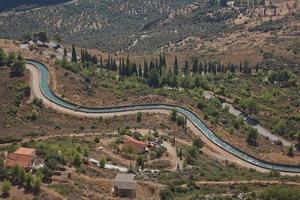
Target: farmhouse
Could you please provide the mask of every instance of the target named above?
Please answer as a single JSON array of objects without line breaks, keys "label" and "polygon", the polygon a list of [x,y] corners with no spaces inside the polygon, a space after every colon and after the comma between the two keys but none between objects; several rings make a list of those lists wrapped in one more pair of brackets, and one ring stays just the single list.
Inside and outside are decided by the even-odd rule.
[{"label": "farmhouse", "polygon": [[22,147],[18,149],[15,152],[8,154],[7,158],[5,161],[5,167],[13,167],[17,165],[24,168],[25,169],[29,169],[32,167],[34,158],[35,158],[36,154],[36,150],[34,149],[28,148],[24,148]]},{"label": "farmhouse", "polygon": [[120,197],[134,198],[136,195],[136,181],[134,181],[134,174],[117,174],[117,175],[114,181],[113,182],[113,190],[114,194]]}]

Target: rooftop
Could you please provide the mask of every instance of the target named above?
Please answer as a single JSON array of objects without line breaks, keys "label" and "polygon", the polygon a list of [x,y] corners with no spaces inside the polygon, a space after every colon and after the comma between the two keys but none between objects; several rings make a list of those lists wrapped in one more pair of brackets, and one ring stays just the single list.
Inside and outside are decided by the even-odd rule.
[{"label": "rooftop", "polygon": [[8,167],[13,167],[17,165],[19,165],[21,167],[26,168],[30,166],[32,159],[33,161],[33,156],[29,155],[25,155],[13,153],[9,153],[11,154],[8,154],[8,158],[5,163],[5,166]]},{"label": "rooftop", "polygon": [[134,180],[134,174],[117,174],[117,175],[114,181],[113,182],[114,187],[117,187],[119,189],[136,189],[136,182]]},{"label": "rooftop", "polygon": [[14,152],[16,154],[26,155],[33,156],[34,155],[36,150],[31,148],[27,148],[21,147]]}]

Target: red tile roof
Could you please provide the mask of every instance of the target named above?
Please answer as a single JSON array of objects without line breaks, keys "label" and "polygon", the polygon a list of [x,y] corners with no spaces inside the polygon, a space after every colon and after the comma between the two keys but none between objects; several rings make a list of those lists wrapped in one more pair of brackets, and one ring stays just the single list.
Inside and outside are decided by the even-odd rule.
[{"label": "red tile roof", "polygon": [[18,149],[13,153],[8,154],[8,156],[5,162],[5,166],[8,167],[13,167],[17,165],[18,165],[24,168],[29,168],[32,163],[33,159],[35,155],[36,150],[35,149],[19,147],[21,148]]},{"label": "red tile roof", "polygon": [[13,153],[10,153],[9,155],[8,153],[8,157],[5,163],[5,166],[8,167],[13,167],[17,165],[19,165],[21,167],[26,168],[30,166],[33,159],[33,156],[29,155],[25,155]]},{"label": "red tile roof", "polygon": [[14,152],[16,154],[27,155],[34,156],[35,155],[35,151],[37,150],[30,148],[28,148],[21,147]]}]

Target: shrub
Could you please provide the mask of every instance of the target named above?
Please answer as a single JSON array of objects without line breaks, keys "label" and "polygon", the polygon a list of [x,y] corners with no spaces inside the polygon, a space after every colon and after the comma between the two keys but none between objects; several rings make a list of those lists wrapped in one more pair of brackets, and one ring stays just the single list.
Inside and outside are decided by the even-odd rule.
[{"label": "shrub", "polygon": [[159,194],[160,196],[160,200],[173,200],[174,199],[172,194],[170,190],[171,189],[166,188],[164,189],[162,189]]},{"label": "shrub", "polygon": [[106,159],[104,158],[103,157],[100,161],[100,166],[103,170],[105,167],[106,163]]},{"label": "shrub", "polygon": [[175,109],[174,108],[171,112],[171,120],[174,122],[176,122],[177,118],[177,110]]},{"label": "shrub", "polygon": [[5,195],[9,194],[9,192],[11,188],[11,182],[9,180],[5,180],[3,183],[2,187],[2,191],[3,195]]},{"label": "shrub", "polygon": [[4,136],[0,137],[0,144],[11,143],[15,142],[19,142],[23,140],[22,139],[16,136],[10,135],[6,136]]},{"label": "shrub", "polygon": [[94,141],[96,142],[94,143],[100,143],[100,138],[99,137],[95,137]]},{"label": "shrub", "polygon": [[186,124],[186,120],[184,116],[178,116],[177,119],[177,125],[180,126],[184,126]]},{"label": "shrub", "polygon": [[277,185],[279,186],[270,186],[263,190],[260,195],[259,194],[261,200],[293,200],[300,199],[300,192],[298,188],[295,188],[287,186]]},{"label": "shrub", "polygon": [[246,138],[248,144],[250,145],[254,145],[258,144],[256,142],[258,135],[258,134],[257,130],[251,127],[247,127],[247,132],[248,132],[247,136],[247,140]]},{"label": "shrub", "polygon": [[43,103],[41,99],[35,97],[36,98],[34,98],[32,103],[34,103],[32,104],[38,107],[38,108],[42,108],[43,107]]},{"label": "shrub", "polygon": [[199,149],[203,147],[204,145],[204,144],[201,138],[196,138],[193,142],[193,146],[197,147]]},{"label": "shrub", "polygon": [[142,120],[142,116],[143,116],[142,112],[137,112],[137,122],[141,122]]}]

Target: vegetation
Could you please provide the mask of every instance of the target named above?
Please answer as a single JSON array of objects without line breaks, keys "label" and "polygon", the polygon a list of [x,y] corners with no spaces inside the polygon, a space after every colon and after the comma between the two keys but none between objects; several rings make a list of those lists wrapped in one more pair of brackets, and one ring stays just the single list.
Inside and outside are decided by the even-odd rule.
[{"label": "vegetation", "polygon": [[300,193],[298,189],[296,188],[284,186],[269,186],[269,187],[263,190],[259,196],[261,200],[288,200],[299,199],[300,197]]},{"label": "vegetation", "polygon": [[11,184],[9,180],[4,180],[2,187],[2,193],[5,197],[8,193],[9,195],[9,192],[11,188]]},{"label": "vegetation", "polygon": [[142,121],[143,113],[141,112],[137,112],[137,122],[141,122]]},{"label": "vegetation", "polygon": [[[176,42],[182,39],[197,35],[208,36],[232,30],[230,26],[224,26],[225,21],[239,16],[240,11],[228,10],[225,12],[218,6],[211,5],[201,6],[189,15],[181,15],[173,19],[172,22],[162,23],[169,18],[170,13],[175,11],[180,13],[180,10],[185,8],[189,5],[195,3],[203,4],[203,0],[191,1],[193,0],[173,0],[137,1],[125,2],[120,0],[114,1],[106,0],[101,3],[97,0],[83,1],[76,4],[69,4],[59,7],[61,12],[57,13],[58,7],[54,6],[41,10],[33,10],[29,13],[20,13],[20,16],[1,16],[0,19],[2,21],[0,37],[20,38],[24,36],[40,30],[48,30],[50,36],[55,37],[59,31],[61,40],[72,45],[75,41],[77,46],[84,46],[101,48],[106,51],[114,52],[122,50],[129,51],[153,51],[171,42]],[[13,8],[17,5],[25,5],[20,0],[12,2],[8,0],[4,0],[7,4],[5,3],[1,5],[0,10]],[[67,0],[44,1],[38,0],[30,0],[31,5],[42,5],[55,4],[61,2],[66,2]],[[19,22],[18,32],[15,27],[9,25],[15,22]],[[76,21],[78,29],[74,29],[70,25]],[[59,21],[63,21],[60,27],[57,25]],[[137,38],[139,43],[132,45]],[[206,13],[214,13],[207,17]],[[84,17],[82,13],[90,13]],[[168,30],[177,30],[178,32],[171,32]],[[39,19],[37,20],[30,20],[26,21],[26,19]],[[47,19],[48,23],[40,19]],[[134,38],[129,36],[135,35]],[[93,24],[96,20],[97,24]]]}]

